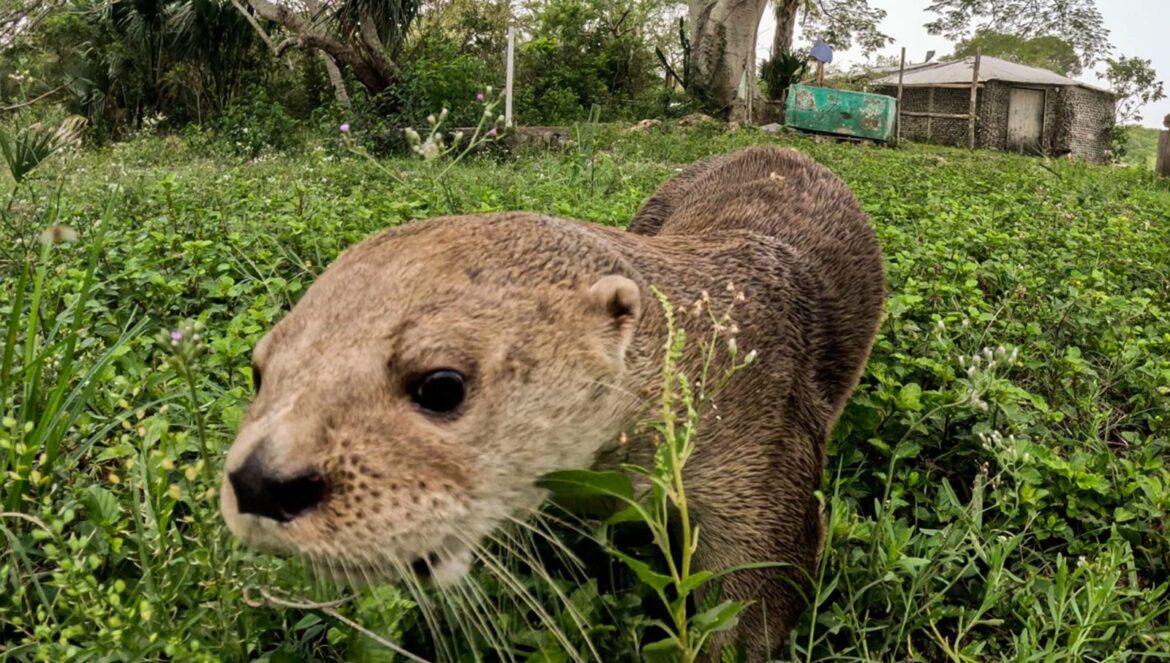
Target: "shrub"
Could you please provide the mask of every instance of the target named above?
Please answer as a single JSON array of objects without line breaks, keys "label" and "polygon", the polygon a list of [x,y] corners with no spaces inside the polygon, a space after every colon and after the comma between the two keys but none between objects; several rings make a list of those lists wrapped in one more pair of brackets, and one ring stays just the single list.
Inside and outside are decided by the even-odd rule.
[{"label": "shrub", "polygon": [[399,126],[423,127],[427,116],[443,108],[449,111],[448,125],[456,127],[470,127],[478,123],[482,105],[476,98],[490,85],[501,89],[502,81],[493,80],[492,68],[480,59],[457,52],[452,44],[431,39],[426,45],[424,50],[403,73],[403,79],[390,94],[391,103],[396,107],[394,118]]},{"label": "shrub", "polygon": [[761,63],[760,75],[765,85],[768,98],[774,101],[783,101],[790,86],[800,82],[806,74],[808,57],[806,53],[800,52],[782,52]]},{"label": "shrub", "polygon": [[284,151],[300,145],[302,141],[301,124],[290,116],[283,106],[271,100],[264,88],[254,87],[246,94],[236,99],[214,122],[227,148],[236,155],[254,159],[265,149]]},{"label": "shrub", "polygon": [[585,119],[596,104],[608,116],[628,116],[627,105],[634,97],[651,88],[656,79],[653,53],[640,30],[619,26],[634,3],[627,1],[613,3],[596,0],[555,0],[540,7],[532,17],[532,38],[517,47],[517,114],[525,124],[556,124]]}]

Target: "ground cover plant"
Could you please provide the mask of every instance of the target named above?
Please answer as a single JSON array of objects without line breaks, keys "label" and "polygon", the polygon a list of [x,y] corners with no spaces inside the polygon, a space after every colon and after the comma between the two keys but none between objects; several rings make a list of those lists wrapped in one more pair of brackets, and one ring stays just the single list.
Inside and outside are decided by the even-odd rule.
[{"label": "ground cover plant", "polygon": [[[461,605],[422,602],[403,589],[382,586],[335,605],[350,592],[316,583],[300,561],[255,556],[227,538],[216,499],[221,461],[251,392],[249,349],[341,249],[386,226],[444,213],[528,209],[622,226],[660,182],[697,158],[765,140],[790,144],[831,167],[853,187],[875,224],[884,249],[891,295],[873,358],[833,437],[824,493],[829,536],[813,602],[787,646],[788,657],[800,660],[1146,660],[1170,653],[1170,534],[1164,529],[1170,502],[1170,190],[1140,170],[913,146],[894,150],[707,128],[628,134],[621,128],[583,127],[564,151],[508,153],[496,145],[448,169],[410,157],[370,162],[331,140],[288,155],[213,157],[182,138],[148,138],[104,149],[54,156],[23,179],[3,206],[0,287],[0,658],[16,660],[392,660],[379,638],[434,660],[634,660],[645,645],[662,638],[653,586],[623,574],[624,562],[579,544],[594,533],[572,524],[560,529],[588,572],[547,551],[561,515],[500,538],[494,572],[481,572],[480,593],[461,597],[472,618],[443,619]],[[646,559],[653,542],[624,541],[633,558]]]}]

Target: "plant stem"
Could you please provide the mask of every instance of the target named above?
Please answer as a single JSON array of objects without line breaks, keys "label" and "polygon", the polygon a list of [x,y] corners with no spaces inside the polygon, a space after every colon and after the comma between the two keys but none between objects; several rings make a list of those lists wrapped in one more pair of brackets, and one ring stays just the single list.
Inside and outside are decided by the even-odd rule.
[{"label": "plant stem", "polygon": [[199,440],[201,459],[206,464],[210,459],[207,442],[205,426],[203,416],[199,408],[198,395],[195,381],[193,371],[186,360],[182,360],[181,364],[190,394],[191,406],[192,413],[195,418],[197,426],[197,433]]}]

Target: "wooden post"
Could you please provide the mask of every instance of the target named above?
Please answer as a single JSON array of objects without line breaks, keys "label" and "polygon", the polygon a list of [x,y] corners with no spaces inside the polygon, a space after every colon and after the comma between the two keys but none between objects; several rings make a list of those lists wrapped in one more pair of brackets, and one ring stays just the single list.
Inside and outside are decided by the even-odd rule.
[{"label": "wooden post", "polygon": [[901,59],[898,82],[897,95],[897,112],[896,119],[895,146],[901,142],[902,128],[903,94],[903,82],[906,57],[906,47],[901,47]]},{"label": "wooden post", "polygon": [[505,92],[505,127],[510,129],[513,125],[512,113],[513,105],[514,67],[514,56],[515,30],[514,26],[509,26],[507,37],[506,87]]},{"label": "wooden post", "polygon": [[927,112],[928,112],[926,124],[926,142],[931,142],[932,138],[932,125],[934,109],[935,86],[928,87]]},{"label": "wooden post", "polygon": [[817,87],[824,87],[824,63],[818,60],[817,63],[816,73]]},{"label": "wooden post", "polygon": [[1159,176],[1170,178],[1170,130],[1161,131],[1159,142],[1155,171]]},{"label": "wooden post", "polygon": [[1160,133],[1156,162],[1155,171],[1159,176],[1170,178],[1170,113],[1164,119],[1165,130]]},{"label": "wooden post", "polygon": [[979,81],[979,75],[981,60],[981,49],[977,48],[974,61],[972,80],[970,91],[969,113],[968,124],[968,141],[970,150],[976,148],[976,135],[977,97]]}]

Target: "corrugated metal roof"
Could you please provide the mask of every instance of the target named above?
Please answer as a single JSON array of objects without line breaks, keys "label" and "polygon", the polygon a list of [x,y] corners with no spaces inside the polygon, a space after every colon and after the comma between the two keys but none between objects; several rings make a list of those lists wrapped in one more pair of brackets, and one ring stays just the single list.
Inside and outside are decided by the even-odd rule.
[{"label": "corrugated metal roof", "polygon": [[[988,56],[981,56],[979,80],[985,82],[994,80],[1021,83],[1068,86],[1078,86],[1109,93],[1108,89],[1066,77],[1045,69],[1023,65]],[[905,69],[903,85],[909,87],[925,87],[948,84],[971,84],[974,56],[955,61],[929,63]],[[893,73],[878,79],[874,83],[881,85],[898,85],[898,72]]]}]

